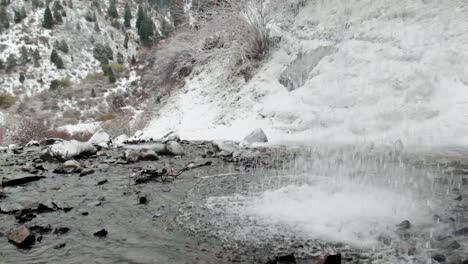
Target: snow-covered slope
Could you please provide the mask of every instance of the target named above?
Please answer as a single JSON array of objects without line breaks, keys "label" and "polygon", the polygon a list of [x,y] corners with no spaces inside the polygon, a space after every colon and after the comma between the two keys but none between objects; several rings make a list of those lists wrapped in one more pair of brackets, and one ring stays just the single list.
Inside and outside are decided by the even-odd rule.
[{"label": "snow-covered slope", "polygon": [[205,67],[200,74],[190,79],[182,90],[172,98],[144,132],[146,137],[158,137],[170,130],[177,130],[182,137],[191,139],[210,138],[240,139],[255,128],[262,127],[273,142],[296,140],[331,142],[347,142],[364,141],[393,142],[399,139],[406,144],[468,144],[468,46],[468,6],[465,1],[455,0],[440,1],[434,0],[419,1],[397,0],[393,1],[373,0],[332,0],[327,1],[309,1],[292,23],[278,22],[271,27],[274,32],[282,37],[281,43],[257,74],[247,83],[236,82],[225,83],[224,61],[215,61]]}]

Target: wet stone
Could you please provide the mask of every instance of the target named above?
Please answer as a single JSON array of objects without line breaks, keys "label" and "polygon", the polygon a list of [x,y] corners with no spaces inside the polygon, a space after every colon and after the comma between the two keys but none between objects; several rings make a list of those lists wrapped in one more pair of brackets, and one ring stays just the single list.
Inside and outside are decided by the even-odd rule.
[{"label": "wet stone", "polygon": [[107,181],[109,180],[105,179],[100,181],[96,184],[99,186],[103,185],[109,182]]},{"label": "wet stone", "polygon": [[440,254],[433,254],[431,258],[437,262],[441,263],[446,261],[446,257],[444,255]]},{"label": "wet stone", "polygon": [[326,256],[324,261],[323,264],[341,264],[342,257],[341,254],[337,254],[333,255],[330,255]]},{"label": "wet stone", "polygon": [[66,243],[62,243],[60,244],[59,244],[55,246],[54,245],[54,249],[61,249],[65,247],[66,247]]},{"label": "wet stone", "polygon": [[53,234],[60,235],[62,235],[67,233],[71,230],[67,227],[58,227],[60,228],[55,228],[53,232]]},{"label": "wet stone", "polygon": [[106,229],[102,229],[98,231],[93,234],[94,236],[102,238],[107,236],[108,235],[108,231]]},{"label": "wet stone", "polygon": [[21,248],[28,248],[32,246],[35,242],[36,241],[35,237],[32,233],[27,227],[23,226],[22,226],[17,229],[13,230],[8,236],[8,240],[12,243]]},{"label": "wet stone", "polygon": [[408,220],[404,220],[406,221],[403,221],[399,224],[397,226],[398,230],[406,230],[411,228],[411,224]]}]

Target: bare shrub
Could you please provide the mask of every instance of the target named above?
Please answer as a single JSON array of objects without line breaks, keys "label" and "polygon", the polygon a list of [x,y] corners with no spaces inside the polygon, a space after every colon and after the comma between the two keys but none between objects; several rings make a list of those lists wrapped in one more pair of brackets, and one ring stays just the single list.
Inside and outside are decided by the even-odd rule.
[{"label": "bare shrub", "polygon": [[0,94],[0,108],[3,109],[7,109],[14,105],[16,102],[16,97],[12,95],[8,94]]},{"label": "bare shrub", "polygon": [[47,132],[48,128],[42,120],[38,120],[22,117],[16,116],[8,119],[6,123],[6,137],[5,142],[10,143],[16,143],[25,144],[32,140],[41,140],[47,137]]}]

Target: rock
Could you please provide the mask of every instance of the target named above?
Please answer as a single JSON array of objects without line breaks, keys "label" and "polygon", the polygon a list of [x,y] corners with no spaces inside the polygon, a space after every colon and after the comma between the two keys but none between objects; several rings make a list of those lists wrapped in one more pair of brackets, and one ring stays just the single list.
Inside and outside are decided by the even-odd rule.
[{"label": "rock", "polygon": [[64,142],[64,140],[59,138],[49,138],[42,140],[40,143],[40,145],[45,146],[50,146],[57,143],[62,142]]},{"label": "rock", "polygon": [[138,160],[145,161],[155,161],[159,160],[159,157],[157,153],[153,150],[152,150],[144,149],[146,150],[141,150],[139,154],[138,155]]},{"label": "rock", "polygon": [[125,161],[130,162],[128,163],[133,163],[138,162],[139,158],[139,151],[135,150],[126,150],[124,153],[124,157]]},{"label": "rock", "polygon": [[461,246],[455,239],[451,237],[448,237],[440,241],[440,245],[438,245],[442,248],[450,250],[454,250],[460,248]]},{"label": "rock", "polygon": [[140,197],[139,200],[139,204],[147,204],[148,202],[147,198],[145,197]]},{"label": "rock", "polygon": [[103,185],[109,181],[106,179],[103,180],[99,181],[97,184],[97,186],[99,186]]},{"label": "rock", "polygon": [[5,177],[2,178],[2,188],[15,186],[22,185],[32,182],[40,180],[46,178],[43,176],[27,176],[25,177],[17,178],[13,179],[9,179]]},{"label": "rock", "polygon": [[216,152],[220,152],[224,151],[230,154],[234,152],[239,150],[239,143],[234,141],[224,140],[216,140],[212,142],[213,144],[213,146]]},{"label": "rock", "polygon": [[71,230],[67,227],[58,227],[60,228],[55,228],[53,232],[53,234],[60,235],[62,235],[67,233]]},{"label": "rock", "polygon": [[40,143],[37,141],[33,140],[29,142],[25,145],[27,147],[40,146]]},{"label": "rock", "polygon": [[88,143],[90,143],[94,145],[99,145],[103,143],[107,145],[107,144],[111,142],[110,136],[101,128],[96,132],[93,135],[88,141]]},{"label": "rock", "polygon": [[117,137],[112,140],[113,144],[116,146],[122,146],[128,141],[129,137],[126,135],[121,135]]},{"label": "rock", "polygon": [[82,170],[81,164],[78,161],[74,160],[69,160],[65,162],[64,162],[61,166],[53,171],[55,173],[65,174],[76,173],[80,173]]},{"label": "rock", "polygon": [[323,264],[341,264],[341,258],[342,260],[341,254],[337,254],[333,255],[329,255],[325,257]]},{"label": "rock", "polygon": [[65,247],[66,245],[66,243],[62,243],[60,244],[59,244],[55,246],[54,245],[54,249],[61,249]]},{"label": "rock", "polygon": [[170,141],[166,143],[166,149],[168,153],[176,156],[180,156],[184,155],[184,151],[182,147],[178,142],[174,141]]},{"label": "rock", "polygon": [[7,197],[7,196],[4,192],[0,192],[0,199],[3,199]]},{"label": "rock", "polygon": [[462,201],[462,195],[460,195],[456,197],[453,199],[457,201]]},{"label": "rock", "polygon": [[35,237],[27,227],[23,226],[22,226],[17,229],[16,229],[9,233],[8,237],[8,241],[12,243],[21,248],[28,248],[32,246],[35,242],[36,241]]},{"label": "rock", "polygon": [[467,227],[460,229],[453,232],[453,235],[458,236],[467,236],[468,234],[468,227]]},{"label": "rock", "polygon": [[51,146],[41,155],[41,159],[48,161],[65,161],[77,158],[87,157],[97,154],[97,149],[91,143],[87,142],[81,142],[74,140],[70,140],[72,141],[68,141],[57,143]]},{"label": "rock", "polygon": [[181,140],[177,133],[173,132],[169,132],[169,133],[162,137],[161,140],[161,141],[166,142],[173,141],[180,142]]},{"label": "rock", "polygon": [[398,230],[406,230],[411,228],[411,224],[410,221],[406,220],[404,221],[403,221],[399,224],[397,226]]},{"label": "rock", "polygon": [[89,207],[93,207],[100,206],[102,203],[100,201],[97,201],[89,203],[86,205]]},{"label": "rock", "polygon": [[276,263],[279,264],[294,264],[296,263],[296,259],[293,253],[288,255],[280,256],[275,257]]},{"label": "rock", "polygon": [[267,143],[268,141],[268,139],[266,135],[262,129],[257,129],[255,130],[245,137],[241,143],[242,146],[246,146],[250,145],[254,143]]},{"label": "rock", "polygon": [[35,214],[33,209],[29,208],[21,210],[15,212],[15,218],[20,224],[28,222],[36,218],[36,214]]},{"label": "rock", "polygon": [[430,257],[437,262],[441,263],[446,261],[446,257],[444,255],[440,254],[435,254]]},{"label": "rock", "polygon": [[93,169],[85,169],[83,170],[82,170],[79,176],[82,177],[92,174],[95,172]]},{"label": "rock", "polygon": [[102,229],[98,231],[93,234],[94,236],[102,238],[107,236],[108,235],[108,231],[106,229]]}]

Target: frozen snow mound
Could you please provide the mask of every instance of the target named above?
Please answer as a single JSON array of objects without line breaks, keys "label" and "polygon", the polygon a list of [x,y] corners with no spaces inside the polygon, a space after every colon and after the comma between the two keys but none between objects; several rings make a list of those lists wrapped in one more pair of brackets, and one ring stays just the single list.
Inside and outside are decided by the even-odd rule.
[{"label": "frozen snow mound", "polygon": [[176,131],[183,139],[229,139],[238,141],[254,127],[262,127],[272,143],[291,141],[350,143],[366,141],[391,143],[400,140],[406,145],[442,145],[449,144],[468,145],[468,50],[465,45],[468,41],[468,6],[462,2],[454,0],[440,1],[413,1],[333,0],[329,1],[309,1],[290,24],[280,22],[272,26],[273,31],[283,37],[279,47],[275,50],[255,76],[247,83],[225,81],[223,61],[213,61],[198,75],[189,80],[184,88],[170,100],[144,132],[144,137],[158,138],[170,131]]}]

